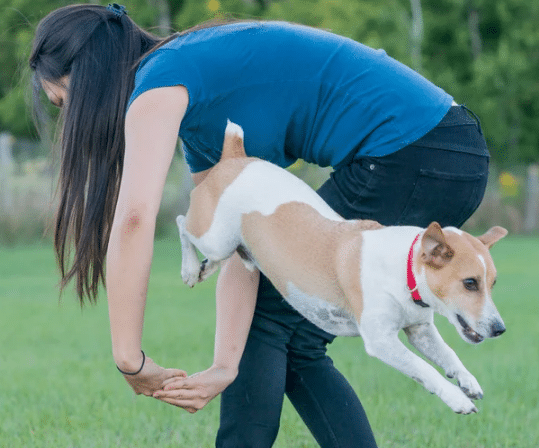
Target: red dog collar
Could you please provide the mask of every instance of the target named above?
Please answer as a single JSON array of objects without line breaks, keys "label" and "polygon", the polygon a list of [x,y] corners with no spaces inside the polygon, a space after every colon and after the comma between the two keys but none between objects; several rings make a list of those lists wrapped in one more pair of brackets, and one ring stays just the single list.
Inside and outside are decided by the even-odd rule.
[{"label": "red dog collar", "polygon": [[422,301],[421,297],[419,293],[417,283],[413,271],[413,250],[415,245],[419,238],[420,234],[417,235],[412,244],[408,255],[407,266],[407,285],[410,292],[415,303],[423,307],[429,307],[429,305]]}]

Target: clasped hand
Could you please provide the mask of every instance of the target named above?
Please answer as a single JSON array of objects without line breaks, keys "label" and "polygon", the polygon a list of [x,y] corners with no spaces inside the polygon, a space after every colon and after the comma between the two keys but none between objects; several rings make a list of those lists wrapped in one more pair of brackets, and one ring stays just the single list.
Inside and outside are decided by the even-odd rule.
[{"label": "clasped hand", "polygon": [[194,413],[201,409],[233,382],[238,372],[223,367],[213,366],[204,371],[192,375],[188,377],[182,376],[178,376],[165,380],[163,390],[159,390],[153,393],[153,397],[160,399],[160,400],[184,409],[191,413]]},{"label": "clasped hand", "polygon": [[151,396],[165,402],[184,409],[191,413],[197,412],[226,388],[235,378],[238,373],[231,369],[222,367],[213,366],[205,371],[194,374],[188,377],[186,371],[175,369],[165,369],[154,363],[151,358],[147,357],[142,370],[136,375],[124,375],[124,377],[136,393]]}]

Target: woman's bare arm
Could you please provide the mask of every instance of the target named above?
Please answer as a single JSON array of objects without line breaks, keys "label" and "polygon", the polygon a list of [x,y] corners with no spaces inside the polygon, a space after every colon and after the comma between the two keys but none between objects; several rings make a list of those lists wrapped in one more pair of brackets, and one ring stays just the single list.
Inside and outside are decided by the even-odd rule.
[{"label": "woman's bare arm", "polygon": [[[256,270],[252,272],[247,270],[238,255],[234,254],[231,258],[224,262],[217,282],[216,295],[216,326],[214,356],[213,364],[209,369],[185,379],[174,378],[166,382],[165,390],[156,392],[154,396],[169,403],[183,408],[193,413],[200,409],[226,388],[236,378],[240,361],[243,353],[253,317],[259,282],[259,272]],[[194,181],[197,186],[205,177],[209,171],[193,174]]]},{"label": "woman's bare arm", "polygon": [[[126,142],[123,172],[119,195],[108,247],[106,280],[113,353],[114,359],[119,368],[127,372],[136,372],[142,363],[141,342],[148,281],[153,253],[155,222],[161,199],[165,181],[177,143],[178,131],[188,103],[188,94],[184,87],[176,86],[151,90],[144,93],[133,102],[126,116],[125,133]],[[138,393],[150,394],[160,386],[165,377],[172,377],[173,371],[167,372],[149,361],[139,376],[126,378]]]}]

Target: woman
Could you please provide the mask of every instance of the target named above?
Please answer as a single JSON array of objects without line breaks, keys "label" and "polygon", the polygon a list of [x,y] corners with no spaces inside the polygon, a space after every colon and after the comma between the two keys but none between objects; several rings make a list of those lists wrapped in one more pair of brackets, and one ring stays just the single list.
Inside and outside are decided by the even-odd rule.
[{"label": "woman", "polygon": [[[219,159],[227,117],[244,128],[247,153],[286,167],[299,158],[336,169],[318,193],[345,218],[369,218],[387,225],[427,225],[435,219],[443,225],[460,226],[479,205],[486,185],[489,155],[478,123],[445,92],[385,54],[333,34],[297,25],[269,22],[240,22],[188,31],[162,42],[138,28],[117,4],[106,8],[94,5],[71,6],[52,12],[38,26],[30,63],[34,73],[35,96],[42,88],[53,103],[63,108],[61,194],[55,243],[64,285],[75,276],[79,298],[95,300],[99,282],[104,278],[103,262],[107,253],[106,278],[114,361],[134,390],[194,412],[224,390],[221,400],[221,423],[217,438],[217,447],[271,447],[276,436],[285,392],[321,446],[376,446],[368,420],[357,396],[326,354],[326,345],[335,338],[311,324],[288,306],[262,274],[248,272],[235,255],[221,268],[216,289],[217,321],[213,367],[187,379],[184,371],[160,368],[140,350],[146,292],[152,255],[155,221],[165,180],[179,135],[196,185]],[[66,252],[71,242],[75,250],[72,265],[67,267]]]}]

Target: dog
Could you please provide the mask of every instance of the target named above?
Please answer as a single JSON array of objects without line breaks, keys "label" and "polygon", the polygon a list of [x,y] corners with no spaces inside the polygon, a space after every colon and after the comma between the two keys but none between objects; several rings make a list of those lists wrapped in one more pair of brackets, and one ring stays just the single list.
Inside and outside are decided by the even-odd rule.
[{"label": "dog", "polygon": [[[330,334],[341,336],[361,336],[368,354],[377,358],[420,383],[430,392],[437,395],[456,413],[467,414],[478,412],[473,400],[483,398],[483,392],[478,382],[444,341],[434,325],[434,312],[445,316],[465,341],[473,344],[501,335],[505,330],[505,325],[491,298],[491,291],[496,279],[496,270],[488,249],[508,233],[504,228],[494,227],[478,238],[453,227],[442,228],[435,221],[425,229],[411,226],[384,226],[369,220],[345,220],[328,206],[308,185],[286,170],[265,161],[245,155],[242,127],[228,121],[225,133],[221,160],[211,169],[207,176],[191,193],[188,212],[177,219],[182,248],[182,280],[191,287],[216,271],[220,263],[237,251],[249,271],[257,268],[266,275],[286,300],[307,319]],[[410,343],[429,360],[443,369],[447,377],[456,379],[458,386],[447,380],[430,364],[407,348],[397,336],[402,328]],[[196,248],[207,258],[199,262]]]}]

